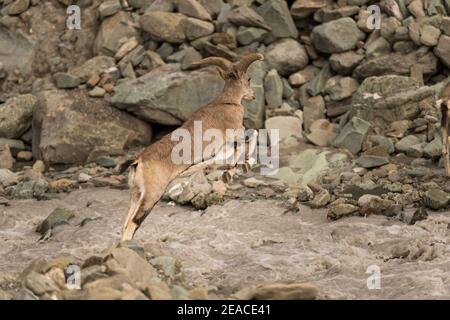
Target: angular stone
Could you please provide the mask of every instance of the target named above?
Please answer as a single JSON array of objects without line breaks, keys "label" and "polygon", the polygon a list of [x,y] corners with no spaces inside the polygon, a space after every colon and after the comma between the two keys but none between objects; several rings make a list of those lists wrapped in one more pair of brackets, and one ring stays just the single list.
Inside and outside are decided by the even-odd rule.
[{"label": "angular stone", "polygon": [[379,56],[368,59],[360,63],[354,70],[353,76],[358,79],[364,79],[372,76],[393,75],[402,75],[409,76],[412,66],[419,64],[423,66],[424,74],[427,75],[436,73],[438,59],[430,52],[425,52],[419,50],[406,54],[399,52]]},{"label": "angular stone", "polygon": [[315,27],[311,33],[311,37],[315,48],[319,51],[327,53],[335,53],[347,51],[353,49],[356,45],[356,43],[364,38],[364,33],[359,30],[354,20],[350,18],[347,17],[328,22]]},{"label": "angular stone", "polygon": [[335,125],[330,123],[327,119],[318,119],[313,122],[310,127],[311,133],[306,136],[309,141],[318,146],[325,147],[330,146],[336,137],[337,135],[337,129]]},{"label": "angular stone", "polygon": [[354,154],[361,152],[362,145],[371,129],[371,124],[363,119],[357,117],[353,117],[343,128],[338,136],[333,143],[335,147],[341,148],[345,148]]},{"label": "angular stone", "polygon": [[6,10],[9,15],[18,15],[24,12],[29,8],[30,4],[30,0],[15,0],[7,6]]},{"label": "angular stone", "polygon": [[361,167],[368,169],[370,169],[382,166],[389,163],[389,159],[386,157],[377,156],[369,155],[363,155],[356,160],[356,164]]},{"label": "angular stone", "polygon": [[94,51],[96,55],[103,55],[114,56],[116,52],[122,44],[123,39],[128,39],[134,37],[138,38],[138,34],[137,31],[133,25],[133,21],[130,15],[123,11],[119,11],[114,15],[104,20],[101,25],[99,31],[95,40]]},{"label": "angular stone", "polygon": [[237,37],[237,41],[242,45],[248,45],[254,42],[256,42],[261,41],[264,37],[269,32],[265,30],[260,28],[252,27],[244,27],[240,26],[238,30],[236,37]]},{"label": "angular stone", "polygon": [[333,53],[330,57],[329,62],[330,60],[330,65],[333,70],[339,74],[343,75],[347,75],[351,74],[354,68],[364,59],[364,55],[357,53],[353,51],[349,51],[341,53]]},{"label": "angular stone", "polygon": [[411,147],[420,143],[421,142],[419,138],[418,137],[413,135],[410,135],[403,138],[395,144],[395,148],[397,152],[401,152],[406,153],[410,147]]},{"label": "angular stone", "polygon": [[258,61],[253,63],[248,70],[248,74],[250,75],[251,79],[251,87],[255,94],[255,100],[251,101],[243,101],[244,111],[244,124],[246,128],[250,128],[259,129],[263,127],[264,123],[265,103],[264,80],[267,71],[264,61]]},{"label": "angular stone", "polygon": [[420,40],[423,45],[430,46],[436,46],[440,37],[441,33],[441,31],[437,28],[431,25],[424,25],[421,27],[420,34]]},{"label": "angular stone", "polygon": [[424,198],[424,202],[425,206],[431,209],[436,210],[443,209],[447,207],[450,201],[450,195],[447,193],[439,189],[430,189],[425,192]]},{"label": "angular stone", "polygon": [[185,22],[185,33],[188,40],[194,40],[202,37],[207,36],[213,33],[215,28],[213,24],[209,22],[198,19],[192,18],[187,18]]},{"label": "angular stone", "polygon": [[154,40],[170,42],[168,43],[181,44],[185,39],[185,26],[187,17],[179,13],[152,11],[153,12],[147,12],[141,16],[139,21],[142,29],[143,30],[148,33],[156,39]]},{"label": "angular stone", "polygon": [[28,94],[24,94],[8,99],[4,104],[0,104],[0,138],[6,138],[13,139],[18,138],[30,128],[33,111],[33,109],[38,99],[34,95]]},{"label": "angular stone", "polygon": [[438,43],[434,50],[435,54],[446,67],[450,68],[450,36],[442,35],[439,39]]},{"label": "angular stone", "polygon": [[316,96],[308,99],[306,104],[305,104],[303,108],[304,116],[304,126],[306,131],[310,133],[310,128],[313,122],[317,120],[317,119],[321,119],[325,118],[325,102],[322,96]]},{"label": "angular stone", "polygon": [[442,139],[439,137],[438,137],[434,139],[423,148],[423,153],[425,157],[432,158],[438,157],[442,155]]},{"label": "angular stone", "polygon": [[105,17],[113,15],[118,12],[121,8],[120,0],[109,0],[102,2],[98,8],[98,11],[101,17]]},{"label": "angular stone", "polygon": [[189,72],[175,70],[173,67],[166,66],[155,69],[136,80],[124,82],[115,87],[115,93],[111,99],[111,103],[118,108],[128,110],[135,114],[141,119],[166,125],[179,125],[189,117],[196,110],[214,100],[221,91],[223,87],[223,81],[214,69],[202,69]]},{"label": "angular stone", "polygon": [[278,74],[276,69],[271,69],[267,74],[265,78],[264,83],[265,98],[266,102],[269,107],[280,107],[283,101],[283,84],[279,75]]},{"label": "angular stone", "polygon": [[26,277],[24,281],[26,287],[32,291],[36,295],[40,296],[46,293],[50,293],[59,290],[58,286],[55,284],[53,280],[48,277],[45,276],[34,271],[31,271]]},{"label": "angular stone", "polygon": [[63,208],[57,208],[51,212],[48,217],[37,226],[36,231],[42,235],[46,234],[46,232],[50,229],[54,229],[56,226],[69,223],[69,220],[75,217],[75,214],[70,210]]},{"label": "angular stone", "polygon": [[86,82],[95,74],[99,75],[101,74],[110,68],[115,66],[115,59],[112,57],[99,55],[88,60],[79,66],[75,66],[69,70],[69,74],[82,80],[82,82]]},{"label": "angular stone", "polygon": [[270,34],[274,39],[285,38],[292,38],[296,39],[298,35],[298,32],[295,24],[290,14],[286,1],[268,0],[256,10],[272,30]]},{"label": "angular stone", "polygon": [[291,15],[292,15],[294,19],[304,18],[312,14],[318,10],[328,5],[332,4],[332,0],[297,0],[292,4],[291,11]]},{"label": "angular stone", "polygon": [[331,78],[326,82],[324,90],[326,94],[328,94],[331,100],[335,101],[339,101],[352,96],[354,92],[358,89],[359,83],[354,79],[350,77],[345,77],[338,76]]},{"label": "angular stone", "polygon": [[279,130],[279,137],[280,141],[281,141],[290,137],[302,138],[302,122],[300,118],[292,116],[277,116],[267,119],[265,122],[265,128],[271,130],[275,129]]},{"label": "angular stone", "polygon": [[53,75],[53,78],[55,82],[57,88],[64,89],[68,89],[75,88],[79,86],[81,82],[79,78],[70,74],[66,73],[58,72]]},{"label": "angular stone", "polygon": [[208,21],[212,21],[212,20],[211,16],[206,8],[202,6],[203,5],[196,0],[178,0],[178,12],[187,16],[199,19]]},{"label": "angular stone", "polygon": [[35,108],[33,118],[33,155],[35,159],[43,159],[46,163],[73,164],[80,164],[94,160],[101,155],[114,155],[123,154],[125,148],[140,145],[149,145],[151,138],[151,127],[143,122],[110,106],[105,101],[89,99],[83,92],[63,91],[44,91],[39,94],[39,101]]},{"label": "angular stone", "polygon": [[293,87],[297,87],[302,85],[312,80],[320,71],[320,69],[312,65],[308,65],[307,67],[297,72],[290,75],[289,78],[289,82]]}]

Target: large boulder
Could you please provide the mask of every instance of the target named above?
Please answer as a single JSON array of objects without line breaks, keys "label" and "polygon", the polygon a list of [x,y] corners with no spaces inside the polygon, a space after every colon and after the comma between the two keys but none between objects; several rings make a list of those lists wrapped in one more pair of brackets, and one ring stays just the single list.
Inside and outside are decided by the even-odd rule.
[{"label": "large boulder", "polygon": [[293,39],[282,39],[270,45],[267,49],[265,56],[269,69],[276,69],[281,75],[286,76],[298,71],[304,68],[308,65],[309,59],[305,49],[299,42]]},{"label": "large boulder", "polygon": [[180,125],[195,111],[215,99],[223,88],[224,82],[215,70],[211,68],[207,68],[188,72],[179,70],[173,67],[167,66],[162,66],[137,79],[125,82],[115,87],[115,93],[111,99],[111,103],[119,108],[127,110],[135,114],[140,118],[148,121],[166,125]]},{"label": "large boulder", "polygon": [[12,31],[0,26],[0,59],[6,72],[13,72],[18,68],[24,76],[31,73],[34,54],[35,43],[27,36],[22,32],[20,30]]},{"label": "large boulder", "polygon": [[123,154],[124,150],[130,147],[149,144],[151,140],[151,127],[147,124],[136,118],[112,107],[102,100],[88,98],[83,91],[66,91],[55,90],[41,92],[38,96],[38,101],[34,109],[33,120],[33,155],[35,159],[41,159],[50,164],[81,164],[95,160],[99,155],[116,155]]},{"label": "large boulder", "polygon": [[113,56],[122,44],[122,40],[134,37],[138,38],[138,32],[134,26],[134,22],[130,15],[124,11],[120,11],[112,16],[104,20],[101,25],[95,41],[94,49],[94,53],[98,55],[102,54],[104,55]]},{"label": "large boulder", "polygon": [[141,16],[140,21],[141,28],[152,36],[155,40],[160,41],[165,41],[176,44],[181,44],[185,39],[185,26],[187,19],[185,15],[178,13],[167,12],[157,11],[148,12]]},{"label": "large boulder", "polygon": [[434,90],[430,87],[420,87],[419,82],[413,78],[402,76],[389,75],[378,77],[370,77],[365,79],[353,96],[352,105],[352,109],[353,115],[369,122],[374,126],[385,130],[392,122],[402,120],[411,120],[418,116],[421,110],[426,108],[433,104],[434,98]]},{"label": "large boulder", "polygon": [[262,17],[272,30],[270,34],[273,38],[277,39],[282,38],[286,38],[290,37],[296,39],[298,35],[297,28],[290,14],[286,1],[272,0],[267,1],[255,11]]},{"label": "large boulder", "polygon": [[319,51],[327,53],[335,53],[347,51],[353,49],[360,40],[364,39],[364,33],[357,27],[356,22],[351,18],[346,17],[328,22],[315,27],[312,32],[311,35],[314,46]]},{"label": "large boulder", "polygon": [[434,51],[437,57],[438,56],[439,57],[441,61],[445,66],[450,68],[450,36],[442,35],[439,39],[438,44]]},{"label": "large boulder", "polygon": [[360,152],[362,148],[362,145],[366,139],[372,127],[370,123],[362,119],[355,117],[353,117],[343,128],[333,143],[335,147],[347,149],[354,154],[356,154]]},{"label": "large boulder", "polygon": [[37,100],[35,96],[30,94],[25,94],[9,99],[3,104],[0,105],[0,138],[7,138],[12,139],[19,138],[23,134],[31,127],[31,123],[33,111],[33,108]]},{"label": "large boulder", "polygon": [[411,67],[415,65],[421,65],[423,69],[423,73],[426,75],[434,74],[437,69],[438,60],[432,52],[422,50],[419,50],[406,54],[398,52],[374,57],[360,63],[354,70],[354,77],[362,79],[372,76],[377,76],[393,74],[400,75],[410,75]]}]

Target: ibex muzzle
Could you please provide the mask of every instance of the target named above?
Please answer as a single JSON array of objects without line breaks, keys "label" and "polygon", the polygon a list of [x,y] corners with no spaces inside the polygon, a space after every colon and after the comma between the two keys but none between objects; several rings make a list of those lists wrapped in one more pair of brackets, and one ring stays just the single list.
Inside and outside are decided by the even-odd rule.
[{"label": "ibex muzzle", "polygon": [[[136,231],[149,213],[162,196],[170,182],[184,171],[191,167],[194,161],[189,164],[175,164],[171,158],[171,152],[176,143],[169,134],[145,149],[130,166],[129,183],[131,194],[129,205],[129,211],[122,232],[122,240],[128,240],[132,239]],[[212,102],[197,111],[180,127],[189,131],[192,138],[194,130],[194,121],[202,121],[203,130],[212,129],[221,130],[224,137],[226,129],[243,129],[244,108],[241,103],[243,99],[248,100],[253,100],[255,96],[250,84],[251,80],[247,73],[248,67],[257,60],[263,60],[263,55],[258,53],[251,53],[243,57],[239,62],[234,64],[226,59],[218,57],[211,57],[198,61],[194,65],[215,65],[220,75],[225,81],[223,92]],[[256,147],[256,139],[255,141],[252,147]],[[209,161],[215,159],[203,159]]]}]

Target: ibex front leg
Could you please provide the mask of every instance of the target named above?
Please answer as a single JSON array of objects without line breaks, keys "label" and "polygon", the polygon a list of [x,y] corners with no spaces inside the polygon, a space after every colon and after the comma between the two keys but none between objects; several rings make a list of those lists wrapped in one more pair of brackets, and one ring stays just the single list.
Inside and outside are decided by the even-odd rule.
[{"label": "ibex front leg", "polygon": [[446,101],[442,103],[441,104],[441,113],[442,117],[441,121],[442,139],[443,144],[442,157],[447,175],[450,175],[449,151],[449,138],[448,134],[449,116],[449,105],[450,101]]}]

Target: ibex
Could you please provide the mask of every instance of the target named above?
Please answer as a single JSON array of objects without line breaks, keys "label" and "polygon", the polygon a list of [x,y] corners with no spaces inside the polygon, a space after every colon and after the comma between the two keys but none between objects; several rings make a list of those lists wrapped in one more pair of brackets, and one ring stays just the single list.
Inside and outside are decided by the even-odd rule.
[{"label": "ibex", "polygon": [[449,111],[450,105],[450,84],[448,84],[443,90],[440,95],[440,99],[437,101],[437,105],[440,106],[441,114],[441,127],[443,147],[442,152],[442,157],[447,176],[450,176],[449,152],[450,137],[449,136],[449,117],[450,109]]},{"label": "ibex", "polygon": [[[212,158],[202,163],[192,166],[193,162],[189,164],[175,164],[171,158],[172,150],[176,143],[168,134],[144,150],[130,166],[129,183],[131,193],[128,214],[122,232],[122,241],[132,239],[140,225],[163,195],[169,183],[186,170],[194,170],[213,162],[218,159]],[[250,85],[250,78],[247,73],[248,67],[257,60],[263,60],[263,55],[255,52],[244,56],[239,62],[234,64],[226,59],[218,57],[208,57],[193,64],[198,65],[215,65],[220,75],[225,81],[223,91],[217,98],[207,105],[194,112],[181,128],[188,130],[192,138],[194,131],[194,121],[202,121],[203,131],[212,128],[221,130],[224,137],[226,129],[243,130],[244,109],[241,103],[243,99],[248,100],[255,99],[254,93]],[[249,153],[251,154],[256,146],[256,130],[249,144]]]}]

